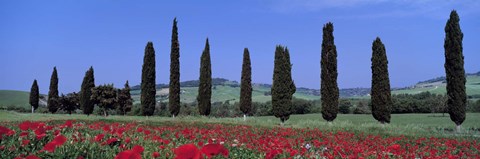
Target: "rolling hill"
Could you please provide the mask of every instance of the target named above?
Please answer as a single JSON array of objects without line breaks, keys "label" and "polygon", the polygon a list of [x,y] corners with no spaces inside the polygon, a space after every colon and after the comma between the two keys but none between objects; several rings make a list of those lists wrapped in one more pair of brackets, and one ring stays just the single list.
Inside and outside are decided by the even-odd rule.
[{"label": "rolling hill", "polygon": [[[239,102],[240,86],[238,82],[220,78],[214,78],[212,81],[213,87],[212,102],[222,102],[226,101],[235,102]],[[419,82],[409,87],[401,88],[392,88],[392,94],[415,94],[428,91],[437,94],[446,94],[445,77],[438,77]],[[29,92],[12,90],[0,90],[0,107],[14,106],[27,108],[28,110],[30,107],[28,102],[29,98]],[[192,80],[181,82],[181,101],[185,103],[195,102],[198,89],[198,80]],[[467,74],[467,81],[466,85],[467,91],[467,95],[471,98],[480,99],[480,72]],[[272,85],[266,84],[253,84],[253,92],[252,97],[254,102],[266,102],[271,100],[270,91]],[[369,98],[370,88],[349,88],[347,89],[340,89],[340,98]],[[301,88],[297,88],[297,92],[293,95],[297,98],[309,100],[315,100],[320,99],[320,89]],[[158,101],[167,102],[168,100],[168,84],[157,84],[157,95],[156,97]],[[132,89],[131,93],[135,103],[140,103],[140,86],[136,85],[131,88]],[[45,101],[41,99],[41,105],[46,105]]]}]

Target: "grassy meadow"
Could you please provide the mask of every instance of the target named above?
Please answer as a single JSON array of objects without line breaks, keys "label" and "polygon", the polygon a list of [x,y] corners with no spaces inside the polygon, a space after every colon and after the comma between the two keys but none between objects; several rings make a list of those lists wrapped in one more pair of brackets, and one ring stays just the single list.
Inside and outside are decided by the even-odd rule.
[{"label": "grassy meadow", "polygon": [[[454,125],[446,113],[444,117],[442,114],[392,114],[392,119],[391,123],[384,126],[380,125],[371,115],[339,114],[334,123],[328,123],[322,119],[321,114],[292,115],[285,125],[285,127],[294,128],[316,128],[326,131],[348,131],[358,133],[373,134],[377,134],[389,136],[396,136],[401,135],[413,137],[426,137],[430,136],[443,137],[450,137],[473,138],[480,141],[480,113],[467,113],[467,118],[462,126],[464,130],[460,135],[453,133]],[[155,116],[151,117],[137,116],[110,116],[106,117],[95,115],[88,116],[80,114],[75,114],[71,115],[61,114],[20,113],[8,111],[0,111],[0,123],[5,122],[19,122],[27,120],[38,121],[74,120],[89,121],[124,122],[136,122],[148,125],[181,124],[184,123],[214,123],[232,125],[248,125],[258,127],[279,127],[280,120],[272,116],[252,117],[248,117],[247,121],[243,121],[243,118],[214,118],[195,116],[181,116],[176,118]]]}]

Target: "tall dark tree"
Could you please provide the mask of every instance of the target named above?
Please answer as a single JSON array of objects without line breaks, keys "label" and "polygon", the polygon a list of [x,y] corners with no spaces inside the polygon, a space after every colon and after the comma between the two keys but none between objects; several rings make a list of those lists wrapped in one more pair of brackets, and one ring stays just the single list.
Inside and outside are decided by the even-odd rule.
[{"label": "tall dark tree", "polygon": [[155,64],[155,51],[152,42],[148,42],[145,48],[144,62],[142,68],[142,72],[141,93],[141,102],[143,115],[148,116],[152,116],[154,113],[156,102],[155,96],[156,94],[155,77],[156,79]]},{"label": "tall dark tree", "polygon": [[339,92],[337,81],[338,72],[337,74],[337,54],[336,47],[334,43],[334,39],[333,32],[334,28],[332,23],[328,22],[323,28],[323,36],[321,58],[321,99],[322,107],[321,111],[322,113],[322,117],[329,122],[332,122],[337,116],[339,110],[338,106]]},{"label": "tall dark tree", "polygon": [[200,73],[199,82],[199,86],[197,98],[197,102],[199,110],[200,115],[207,116],[210,114],[211,108],[212,83],[211,70],[210,52],[209,45],[209,41],[207,37],[205,48],[201,56]]},{"label": "tall dark tree", "polygon": [[84,114],[89,115],[93,113],[94,105],[95,105],[94,101],[91,100],[92,90],[95,86],[94,77],[94,72],[93,67],[90,67],[89,70],[86,71],[83,81],[82,80],[81,90],[79,94],[79,99],[80,109],[82,109]]},{"label": "tall dark tree", "polygon": [[173,117],[177,116],[180,111],[180,63],[179,65],[180,52],[177,27],[177,22],[176,17],[173,22],[172,34],[171,45],[171,52],[170,56],[171,58],[170,69],[170,73],[169,94],[169,108],[170,112]]},{"label": "tall dark tree", "polygon": [[36,78],[33,83],[31,88],[29,102],[32,107],[32,112],[33,114],[35,109],[36,110],[38,108],[39,104],[39,90]]},{"label": "tall dark tree", "polygon": [[373,43],[372,50],[372,56],[371,60],[372,64],[371,68],[372,70],[372,80],[371,93],[372,113],[373,117],[381,123],[390,123],[390,115],[392,104],[390,85],[388,69],[388,62],[385,47],[380,38],[378,36]]},{"label": "tall dark tree", "polygon": [[292,81],[291,70],[292,66],[290,62],[290,58],[288,49],[280,45],[276,47],[274,63],[274,67],[273,82],[271,90],[272,98],[272,110],[275,117],[280,118],[282,127],[285,121],[289,119],[289,117],[292,112],[292,97],[296,90],[296,88],[293,79]]},{"label": "tall dark tree", "polygon": [[251,64],[249,52],[248,48],[244,48],[243,60],[242,69],[241,80],[240,101],[240,109],[244,114],[244,120],[246,120],[246,116],[251,112],[252,108],[252,94],[251,73]]},{"label": "tall dark tree", "polygon": [[74,93],[69,93],[66,95],[62,94],[59,98],[60,109],[65,111],[69,114],[73,114],[71,113],[80,107],[79,96],[77,93],[73,92]]},{"label": "tall dark tree", "polygon": [[447,102],[448,112],[450,115],[451,120],[455,123],[457,127],[457,131],[460,131],[461,125],[464,121],[466,117],[466,104],[467,102],[466,89],[465,85],[466,81],[464,66],[463,46],[462,43],[463,38],[463,34],[461,30],[459,22],[460,20],[457,12],[453,10],[450,15],[450,17],[446,24],[445,29],[445,40],[444,44],[445,54],[445,63],[444,65],[446,73],[447,89],[447,94],[448,98]]},{"label": "tall dark tree", "polygon": [[48,95],[47,105],[49,112],[54,113],[58,110],[59,106],[58,97],[59,99],[58,90],[58,81],[57,70],[55,66],[54,68],[51,77],[50,85]]},{"label": "tall dark tree", "polygon": [[123,89],[120,89],[116,92],[118,92],[117,99],[117,113],[121,115],[124,115],[132,109],[133,101],[131,97],[130,91],[130,87],[128,81],[126,81],[126,82]]},{"label": "tall dark tree", "polygon": [[91,99],[96,102],[105,115],[103,116],[108,116],[108,110],[115,109],[115,107],[117,100],[117,92],[112,83],[107,85],[101,85],[96,87],[92,89],[92,94]]}]

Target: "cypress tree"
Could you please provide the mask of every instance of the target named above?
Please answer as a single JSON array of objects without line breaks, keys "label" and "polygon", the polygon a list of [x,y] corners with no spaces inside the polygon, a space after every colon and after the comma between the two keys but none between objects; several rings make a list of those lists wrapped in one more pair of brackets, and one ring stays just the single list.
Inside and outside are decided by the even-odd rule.
[{"label": "cypress tree", "polygon": [[337,54],[336,47],[334,43],[333,29],[333,24],[329,22],[323,28],[323,36],[321,58],[321,89],[322,117],[329,122],[332,122],[336,117],[338,113],[338,109],[339,90],[337,82],[337,75],[338,77],[337,68]]},{"label": "cypress tree", "polygon": [[296,88],[291,76],[291,68],[292,66],[290,62],[289,52],[287,48],[285,48],[280,45],[276,47],[274,63],[274,67],[273,82],[271,90],[272,98],[272,110],[275,117],[280,118],[282,127],[285,121],[289,119],[289,117],[292,112],[292,97],[296,90]]},{"label": "cypress tree", "polygon": [[207,116],[210,114],[211,106],[212,83],[211,70],[210,52],[209,45],[209,41],[207,37],[205,48],[201,56],[200,72],[199,83],[198,93],[197,98],[197,102],[199,110],[200,115]]},{"label": "cypress tree", "polygon": [[155,97],[156,93],[155,78],[155,51],[152,42],[148,42],[145,48],[144,62],[142,68],[142,72],[141,93],[141,102],[143,115],[148,116],[150,116],[154,114],[155,107],[156,101]]},{"label": "cypress tree", "polygon": [[392,104],[391,95],[389,76],[388,69],[388,62],[385,47],[381,41],[379,37],[373,42],[372,51],[372,56],[371,60],[372,64],[371,68],[372,70],[372,80],[371,93],[372,113],[373,117],[381,123],[390,123],[390,113]]},{"label": "cypress tree", "polygon": [[464,66],[463,45],[462,47],[463,34],[460,28],[459,19],[458,13],[454,10],[450,13],[450,17],[446,24],[445,29],[445,40],[444,44],[445,54],[445,61],[444,68],[445,66],[446,75],[447,87],[446,85],[448,99],[447,102],[448,113],[450,114],[450,119],[455,123],[457,127],[457,131],[460,131],[461,125],[464,121],[466,117],[466,105],[467,101],[465,84],[466,80]]},{"label": "cypress tree", "polygon": [[171,58],[170,69],[170,73],[169,94],[169,108],[170,112],[173,117],[177,116],[180,111],[180,66],[179,62],[180,52],[178,37],[178,35],[177,22],[176,17],[173,22],[172,34],[171,45],[171,52],[170,56]]},{"label": "cypress tree", "polygon": [[244,114],[244,120],[246,120],[246,115],[251,112],[252,106],[252,95],[251,74],[251,65],[249,52],[248,48],[244,48],[243,61],[241,79],[240,102],[240,109]]},{"label": "cypress tree", "polygon": [[128,81],[126,81],[126,82],[123,89],[120,89],[116,92],[118,92],[117,99],[117,113],[121,115],[125,115],[127,112],[131,111],[132,105],[133,105],[133,101],[131,97],[130,91],[130,87]]},{"label": "cypress tree", "polygon": [[91,96],[92,94],[92,90],[95,86],[94,77],[94,71],[92,65],[86,72],[82,82],[80,94],[79,92],[79,99],[80,107],[83,111],[84,114],[89,115],[93,113],[94,105],[95,104],[93,100],[92,102]]},{"label": "cypress tree", "polygon": [[54,67],[51,77],[50,85],[49,89],[48,96],[47,104],[49,112],[54,113],[58,110],[59,106],[58,97],[59,99],[58,90],[58,79],[56,67]]},{"label": "cypress tree", "polygon": [[32,107],[32,112],[33,114],[35,109],[36,110],[38,108],[39,104],[39,89],[37,84],[37,80],[35,79],[31,87],[29,102]]}]

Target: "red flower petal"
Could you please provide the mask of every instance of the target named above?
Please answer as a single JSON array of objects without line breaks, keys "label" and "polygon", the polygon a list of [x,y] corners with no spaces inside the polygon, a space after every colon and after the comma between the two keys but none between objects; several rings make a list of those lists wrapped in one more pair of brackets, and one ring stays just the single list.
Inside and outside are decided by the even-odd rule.
[{"label": "red flower petal", "polygon": [[199,159],[201,158],[201,154],[197,147],[193,144],[186,144],[174,149],[175,156],[176,155],[175,159]]}]

